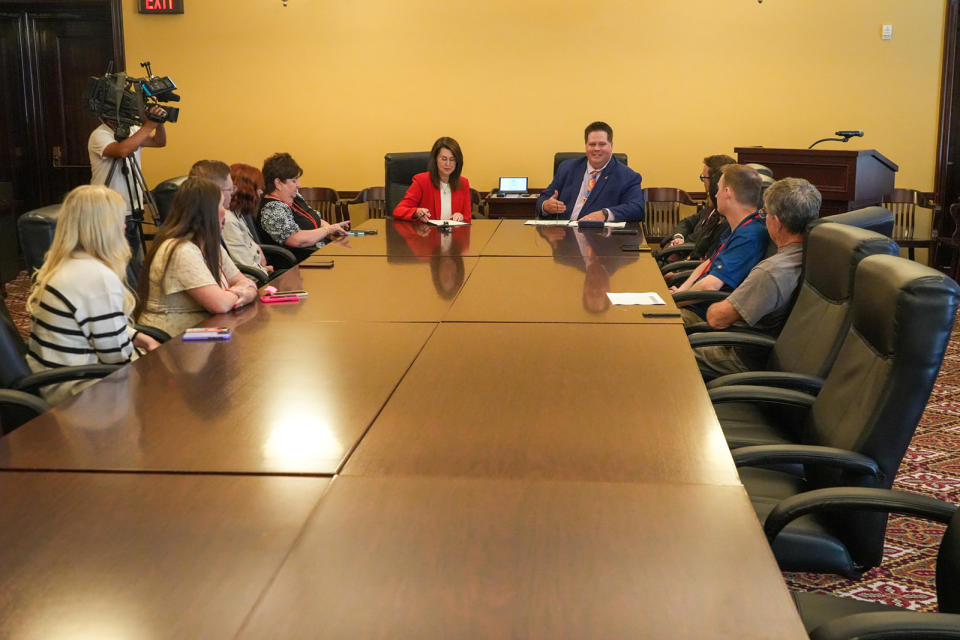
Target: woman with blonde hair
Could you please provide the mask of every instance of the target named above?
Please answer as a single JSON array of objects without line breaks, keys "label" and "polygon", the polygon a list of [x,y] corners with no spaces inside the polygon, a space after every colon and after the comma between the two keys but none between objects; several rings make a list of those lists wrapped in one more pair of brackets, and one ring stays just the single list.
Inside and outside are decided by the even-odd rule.
[{"label": "woman with blonde hair", "polygon": [[[159,346],[156,341],[132,328],[129,318],[135,304],[134,295],[124,282],[126,267],[131,251],[124,235],[126,208],[124,200],[118,193],[102,185],[83,185],[70,192],[62,203],[52,244],[35,276],[35,284],[25,306],[34,318],[26,356],[32,370],[37,371],[66,366],[127,363],[136,357],[135,347],[149,351]],[[91,380],[60,383],[41,389],[45,398],[53,404],[97,381]]]}]

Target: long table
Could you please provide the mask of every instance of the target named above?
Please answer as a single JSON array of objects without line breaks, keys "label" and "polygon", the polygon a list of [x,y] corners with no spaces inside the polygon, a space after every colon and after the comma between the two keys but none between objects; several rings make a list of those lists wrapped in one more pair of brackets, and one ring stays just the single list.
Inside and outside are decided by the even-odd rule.
[{"label": "long table", "polygon": [[[191,344],[175,339],[0,440],[0,587],[0,636],[15,638],[71,636],[179,638],[422,637],[653,637],[803,638],[803,629],[730,457],[679,322],[671,317],[644,318],[643,310],[674,311],[650,254],[623,255],[611,233],[558,228],[551,234],[510,221],[475,221],[468,248],[451,233],[390,220],[368,222],[378,235],[351,238],[351,247],[326,245],[316,258],[335,257],[332,270],[306,264],[277,278],[278,288],[306,288],[309,297],[295,305],[255,305],[202,323],[233,328],[230,342]],[[605,291],[658,291],[669,301],[665,307],[593,307],[585,286],[598,263],[606,267]],[[376,240],[389,235],[407,239],[402,244]]]}]

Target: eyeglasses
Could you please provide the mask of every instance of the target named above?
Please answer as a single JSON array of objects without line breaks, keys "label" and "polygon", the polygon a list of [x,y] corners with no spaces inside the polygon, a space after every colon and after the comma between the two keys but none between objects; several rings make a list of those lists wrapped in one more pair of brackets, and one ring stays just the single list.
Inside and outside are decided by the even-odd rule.
[{"label": "eyeglasses", "polygon": [[699,179],[700,181],[705,182],[709,180],[709,176],[699,175]]}]

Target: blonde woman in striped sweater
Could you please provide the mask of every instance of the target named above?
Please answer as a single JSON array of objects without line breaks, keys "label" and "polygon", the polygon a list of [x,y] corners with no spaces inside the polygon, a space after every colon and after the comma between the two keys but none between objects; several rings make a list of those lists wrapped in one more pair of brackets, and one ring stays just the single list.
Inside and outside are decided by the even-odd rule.
[{"label": "blonde woman in striped sweater", "polygon": [[[65,366],[127,363],[137,356],[135,347],[148,351],[159,346],[155,340],[134,330],[129,319],[135,303],[134,295],[124,282],[126,265],[130,258],[130,250],[124,235],[125,202],[118,193],[101,185],[83,185],[70,192],[62,204],[53,241],[42,266],[35,274],[35,285],[27,301],[27,308],[33,319],[27,358],[32,370],[36,371]],[[43,388],[42,393],[49,402],[55,403],[96,382],[91,380],[60,383]]]}]

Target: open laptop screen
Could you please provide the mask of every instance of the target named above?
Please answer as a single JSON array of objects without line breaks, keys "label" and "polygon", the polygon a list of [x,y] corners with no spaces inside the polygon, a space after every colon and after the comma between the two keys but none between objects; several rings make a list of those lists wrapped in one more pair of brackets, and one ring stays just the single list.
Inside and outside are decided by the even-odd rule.
[{"label": "open laptop screen", "polygon": [[499,182],[499,191],[501,194],[516,193],[526,193],[528,186],[528,177],[500,177]]}]

